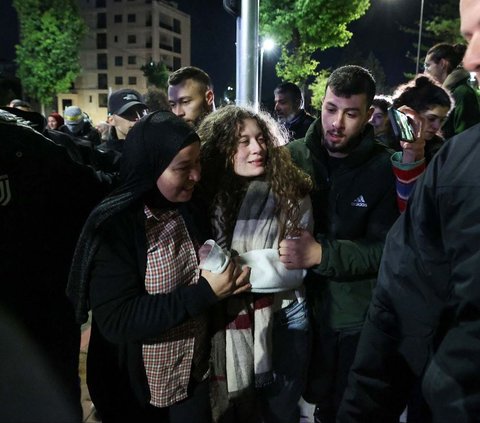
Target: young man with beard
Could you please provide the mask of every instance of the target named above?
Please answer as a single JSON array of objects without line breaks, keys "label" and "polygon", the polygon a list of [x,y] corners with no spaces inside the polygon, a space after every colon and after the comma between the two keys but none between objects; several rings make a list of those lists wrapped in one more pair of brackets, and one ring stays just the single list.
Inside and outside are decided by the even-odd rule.
[{"label": "young man with beard", "polygon": [[288,146],[296,163],[312,177],[315,187],[311,194],[315,222],[314,237],[302,229],[294,239],[285,239],[280,244],[281,260],[288,269],[306,268],[307,299],[313,312],[314,337],[308,386],[304,396],[308,402],[316,404],[315,421],[325,423],[333,422],[347,382],[347,375],[354,358],[358,341],[375,283],[385,238],[389,229],[398,216],[394,178],[390,161],[391,151],[384,145],[374,140],[374,129],[368,122],[373,110],[371,106],[375,93],[375,81],[367,70],[358,66],[344,66],[334,71],[328,80],[320,118],[311,125],[305,138],[292,142]]},{"label": "young man with beard", "polygon": [[[421,423],[440,422],[470,423],[479,421],[480,409],[480,254],[478,247],[480,233],[480,123],[449,140],[432,159],[422,179],[418,180],[406,210],[392,228],[387,238],[376,289],[362,333],[346,391],[339,412],[338,423],[398,423],[398,417],[404,408],[413,383],[420,379],[422,393],[431,412],[431,419],[423,419]],[[460,12],[461,32],[469,45],[463,58],[464,69],[480,76],[480,2],[476,0],[460,0]]]},{"label": "young man with beard", "polygon": [[196,128],[200,123],[203,117],[215,110],[213,86],[208,74],[199,68],[191,66],[187,66],[179,69],[172,73],[168,80],[168,99],[172,112],[186,121],[187,123]]}]

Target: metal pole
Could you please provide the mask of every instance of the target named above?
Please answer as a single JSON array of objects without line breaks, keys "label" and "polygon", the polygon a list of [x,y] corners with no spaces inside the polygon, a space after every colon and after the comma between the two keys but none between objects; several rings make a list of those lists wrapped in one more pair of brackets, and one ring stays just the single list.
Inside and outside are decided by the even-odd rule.
[{"label": "metal pole", "polygon": [[237,20],[237,74],[236,79],[237,97],[236,101],[237,105],[247,105],[249,104],[258,109],[258,67],[259,55],[258,34],[259,12],[259,0],[242,0],[241,5],[241,15]]},{"label": "metal pole", "polygon": [[262,91],[263,71],[264,51],[265,50],[263,46],[263,44],[260,48],[260,62],[259,66],[258,89],[258,102],[259,108],[261,105]]},{"label": "metal pole", "polygon": [[420,17],[419,26],[418,43],[417,48],[416,69],[416,74],[420,73],[419,72],[420,53],[421,43],[422,34],[423,20],[424,0],[421,0],[421,4]]}]

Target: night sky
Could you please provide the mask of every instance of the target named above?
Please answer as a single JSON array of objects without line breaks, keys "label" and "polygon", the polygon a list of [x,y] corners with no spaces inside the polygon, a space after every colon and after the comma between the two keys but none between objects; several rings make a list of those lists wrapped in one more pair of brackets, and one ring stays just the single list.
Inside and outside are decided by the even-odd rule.
[{"label": "night sky", "polygon": [[[387,84],[393,87],[405,81],[404,72],[415,72],[415,63],[405,57],[408,49],[415,55],[416,52],[412,44],[418,35],[408,35],[399,30],[401,25],[418,28],[421,0],[371,0],[371,7],[362,18],[350,24],[349,28],[353,33],[353,42],[366,57],[371,50],[383,66],[387,77]],[[177,0],[179,9],[191,15],[192,35],[192,48],[191,63],[206,70],[212,78],[216,89],[217,97],[221,96],[228,85],[235,86],[235,54],[236,20],[223,9],[222,0]],[[0,60],[4,62],[14,58],[14,45],[18,40],[18,29],[15,12],[11,5],[11,0],[0,0]],[[265,54],[264,61],[263,99],[268,103],[273,99],[273,87],[279,82],[275,75],[275,64],[279,56],[279,50]],[[331,49],[319,55],[322,67],[335,68],[342,55],[342,49]],[[426,4],[426,14],[428,9]]]}]

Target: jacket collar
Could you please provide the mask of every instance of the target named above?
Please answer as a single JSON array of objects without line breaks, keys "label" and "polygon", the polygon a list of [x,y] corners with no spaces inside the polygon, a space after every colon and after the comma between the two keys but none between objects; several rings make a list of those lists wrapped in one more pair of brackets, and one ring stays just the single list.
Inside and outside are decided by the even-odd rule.
[{"label": "jacket collar", "polygon": [[[362,132],[359,136],[360,140],[358,144],[343,161],[344,166],[349,167],[356,167],[369,159],[375,144],[373,127],[369,124],[367,124]],[[305,139],[306,146],[311,152],[313,156],[325,163],[328,160],[329,156],[327,149],[322,144],[323,136],[321,122],[321,118],[317,118],[312,124],[308,130]]]}]

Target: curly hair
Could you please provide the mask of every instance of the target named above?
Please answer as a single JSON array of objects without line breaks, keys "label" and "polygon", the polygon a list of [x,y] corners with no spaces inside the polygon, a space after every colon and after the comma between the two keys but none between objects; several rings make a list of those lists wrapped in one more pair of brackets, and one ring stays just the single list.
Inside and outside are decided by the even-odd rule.
[{"label": "curly hair", "polygon": [[[312,187],[312,182],[309,176],[296,166],[291,159],[290,152],[283,146],[287,143],[288,135],[284,128],[280,125],[266,112],[257,112],[248,107],[226,106],[209,115],[204,119],[197,132],[202,142],[202,179],[200,184],[203,193],[210,202],[212,215],[219,209],[219,223],[226,236],[227,242],[231,242],[237,216],[249,183],[249,179],[235,174],[233,164],[239,141],[239,132],[246,118],[255,120],[263,134],[267,152],[264,178],[270,185],[276,201],[276,215],[286,219],[281,224],[281,238],[296,230],[300,219],[300,200],[308,194]],[[286,228],[286,222],[292,223]]]}]

